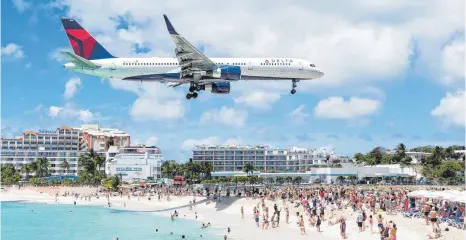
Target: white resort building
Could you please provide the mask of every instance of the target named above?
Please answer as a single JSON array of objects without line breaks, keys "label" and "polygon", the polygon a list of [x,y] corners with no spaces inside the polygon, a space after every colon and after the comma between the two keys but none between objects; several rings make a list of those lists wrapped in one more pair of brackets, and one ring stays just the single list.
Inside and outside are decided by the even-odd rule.
[{"label": "white resort building", "polygon": [[105,173],[109,176],[117,175],[119,177],[124,181],[131,182],[138,180],[153,179],[157,179],[162,177],[161,168],[163,157],[159,147],[151,146],[137,145],[139,146],[129,146],[118,149],[118,146],[111,146],[106,155]]}]

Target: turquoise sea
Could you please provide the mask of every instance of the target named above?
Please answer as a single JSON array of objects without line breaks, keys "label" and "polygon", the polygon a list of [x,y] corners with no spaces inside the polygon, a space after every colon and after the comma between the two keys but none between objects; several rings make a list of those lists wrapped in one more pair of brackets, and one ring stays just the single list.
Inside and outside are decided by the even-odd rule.
[{"label": "turquoise sea", "polygon": [[180,219],[173,221],[166,217],[159,216],[149,213],[133,212],[102,207],[94,206],[81,206],[31,203],[15,202],[3,202],[1,205],[1,240],[113,240],[117,237],[121,240],[163,240],[182,239],[181,235],[185,235],[185,239],[201,239],[206,240],[223,239],[223,237],[216,234],[216,229],[200,229],[202,223],[195,221]]}]

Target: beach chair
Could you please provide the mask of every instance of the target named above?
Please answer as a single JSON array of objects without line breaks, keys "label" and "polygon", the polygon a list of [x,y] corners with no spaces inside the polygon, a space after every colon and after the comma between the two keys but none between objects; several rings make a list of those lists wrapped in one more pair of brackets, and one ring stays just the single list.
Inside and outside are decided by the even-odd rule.
[{"label": "beach chair", "polygon": [[450,222],[451,226],[453,226],[459,229],[463,229],[461,230],[465,229],[464,220],[465,219],[456,218],[454,220],[453,218]]}]

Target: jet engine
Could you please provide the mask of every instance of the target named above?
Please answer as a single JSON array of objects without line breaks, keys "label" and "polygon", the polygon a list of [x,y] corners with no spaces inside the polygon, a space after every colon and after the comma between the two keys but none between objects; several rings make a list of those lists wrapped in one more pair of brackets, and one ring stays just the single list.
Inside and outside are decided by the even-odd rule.
[{"label": "jet engine", "polygon": [[225,66],[216,69],[207,73],[207,75],[211,76],[213,78],[225,80],[240,80],[241,78],[241,68],[238,66]]},{"label": "jet engine", "polygon": [[218,94],[228,94],[230,91],[230,82],[214,82],[216,83],[211,83],[204,85],[204,90],[206,91],[210,91],[211,93]]}]

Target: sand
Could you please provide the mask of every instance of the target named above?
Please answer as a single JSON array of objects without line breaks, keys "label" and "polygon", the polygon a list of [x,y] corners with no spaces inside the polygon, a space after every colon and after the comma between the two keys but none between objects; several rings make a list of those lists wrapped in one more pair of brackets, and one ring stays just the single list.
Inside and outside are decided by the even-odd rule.
[{"label": "sand", "polygon": [[[322,222],[320,234],[315,228],[308,225],[307,217],[305,217],[307,235],[301,235],[297,222],[296,212],[303,209],[296,209],[289,205],[290,213],[290,224],[285,223],[285,209],[281,200],[273,201],[265,201],[271,215],[275,203],[282,209],[279,227],[266,230],[257,227],[253,219],[253,207],[258,204],[259,200],[232,197],[223,199],[220,203],[212,202],[202,202],[205,198],[197,196],[195,201],[200,202],[192,211],[188,207],[189,201],[193,200],[193,196],[173,197],[169,202],[165,198],[159,201],[154,197],[149,201],[147,197],[138,199],[132,196],[130,200],[125,196],[115,196],[110,199],[112,208],[147,212],[147,214],[154,214],[169,216],[176,209],[179,213],[179,217],[199,221],[199,227],[204,223],[210,222],[213,228],[217,228],[231,239],[266,239],[270,240],[289,239],[341,239],[339,232],[339,225],[329,226],[327,221]],[[69,191],[83,193],[95,193],[98,189],[86,187],[52,187],[30,188],[8,188],[1,193],[0,201],[25,201],[52,204],[74,204],[74,197],[67,197],[59,196],[55,203],[55,193]],[[427,233],[431,230],[431,226],[426,226],[423,219],[414,219],[404,218],[400,215],[382,215],[386,221],[392,220],[398,225],[397,239],[427,239]],[[356,222],[356,216],[349,208],[342,211],[336,211],[335,216],[345,216],[347,220],[347,240],[368,239],[381,239],[378,233],[371,234],[368,227],[365,232],[359,233]],[[465,239],[465,231],[450,227],[450,232],[443,232],[444,236],[440,239],[456,240]],[[104,196],[97,199],[93,196],[92,201],[76,200],[77,205],[94,205],[107,207],[107,200]],[[244,207],[245,217],[241,218],[240,206]],[[228,226],[232,231],[228,235],[227,231]],[[373,232],[377,232],[377,228],[375,223]],[[446,228],[446,224],[441,225],[442,229]],[[196,211],[198,218],[194,219]],[[327,219],[330,214],[325,214]]]}]

